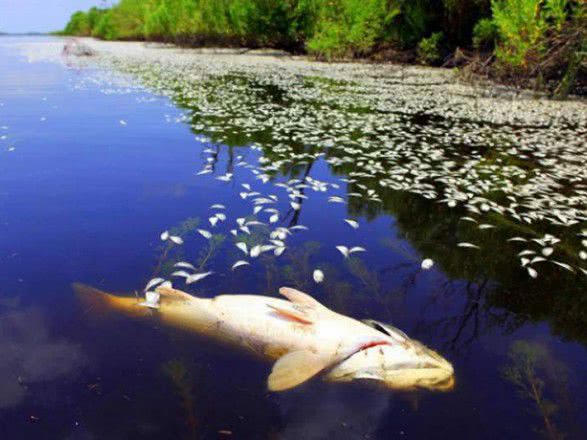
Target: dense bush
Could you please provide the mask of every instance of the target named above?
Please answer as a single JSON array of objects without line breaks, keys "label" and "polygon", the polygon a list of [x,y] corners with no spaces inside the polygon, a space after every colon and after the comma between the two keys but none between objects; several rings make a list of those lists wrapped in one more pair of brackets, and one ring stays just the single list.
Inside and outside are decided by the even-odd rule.
[{"label": "dense bush", "polygon": [[473,30],[473,45],[475,48],[480,50],[493,48],[497,34],[496,26],[492,19],[488,18],[483,18],[477,22]]},{"label": "dense bush", "polygon": [[63,33],[70,35],[90,36],[94,28],[95,28],[102,17],[107,11],[93,7],[86,12],[80,11],[75,12],[66,26]]},{"label": "dense bush", "polygon": [[418,57],[419,61],[425,64],[435,64],[440,61],[442,57],[442,53],[441,44],[444,37],[442,32],[436,32],[427,38],[423,38],[418,45]]},{"label": "dense bush", "polygon": [[496,48],[496,56],[502,61],[513,66],[520,66],[524,64],[531,51],[535,57],[542,51],[542,38],[546,30],[546,24],[541,10],[542,0],[494,0],[492,4],[493,20],[496,26],[500,43]]}]

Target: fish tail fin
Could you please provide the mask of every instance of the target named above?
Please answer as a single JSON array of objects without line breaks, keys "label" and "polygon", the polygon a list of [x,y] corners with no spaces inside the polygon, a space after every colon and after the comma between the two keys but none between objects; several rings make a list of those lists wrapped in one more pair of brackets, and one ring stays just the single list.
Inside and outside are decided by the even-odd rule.
[{"label": "fish tail fin", "polygon": [[109,315],[112,310],[120,312],[127,315],[136,316],[144,316],[144,308],[138,306],[138,302],[137,298],[131,297],[124,297],[111,294],[87,285],[80,283],[73,283],[72,287],[76,295],[84,309],[84,313],[93,317],[101,318]]}]

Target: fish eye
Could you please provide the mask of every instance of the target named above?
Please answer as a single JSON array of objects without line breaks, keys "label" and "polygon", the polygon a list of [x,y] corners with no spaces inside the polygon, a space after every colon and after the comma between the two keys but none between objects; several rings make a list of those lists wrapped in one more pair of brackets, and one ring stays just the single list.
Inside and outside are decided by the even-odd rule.
[{"label": "fish eye", "polygon": [[405,333],[398,329],[390,325],[381,323],[377,321],[369,319],[363,321],[364,323],[386,335],[391,337],[399,342],[403,342],[410,339]]},{"label": "fish eye", "polygon": [[364,320],[363,322],[373,328],[389,336],[392,336],[385,326],[378,322],[373,320]]}]

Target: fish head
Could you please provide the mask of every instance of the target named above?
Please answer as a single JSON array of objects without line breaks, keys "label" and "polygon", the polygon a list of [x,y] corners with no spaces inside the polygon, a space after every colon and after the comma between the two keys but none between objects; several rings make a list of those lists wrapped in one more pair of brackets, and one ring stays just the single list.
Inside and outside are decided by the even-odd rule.
[{"label": "fish head", "polygon": [[333,381],[372,380],[377,381],[390,388],[396,390],[409,391],[423,389],[434,391],[451,391],[455,385],[453,365],[433,350],[426,347],[419,342],[408,337],[399,330],[389,326],[371,321],[370,325],[374,323],[379,326],[378,330],[391,336],[393,342],[366,348],[355,353],[332,368],[326,378]]}]

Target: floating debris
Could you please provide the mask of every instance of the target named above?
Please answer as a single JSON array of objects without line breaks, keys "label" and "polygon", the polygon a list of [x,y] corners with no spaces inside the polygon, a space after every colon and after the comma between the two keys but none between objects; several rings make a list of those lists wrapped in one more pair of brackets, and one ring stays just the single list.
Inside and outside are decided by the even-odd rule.
[{"label": "floating debris", "polygon": [[313,278],[316,283],[322,283],[324,280],[324,275],[323,271],[317,269],[313,271]]},{"label": "floating debris", "polygon": [[421,268],[424,270],[428,270],[432,268],[434,264],[434,262],[432,259],[426,258],[428,259],[424,259],[421,264]]}]

